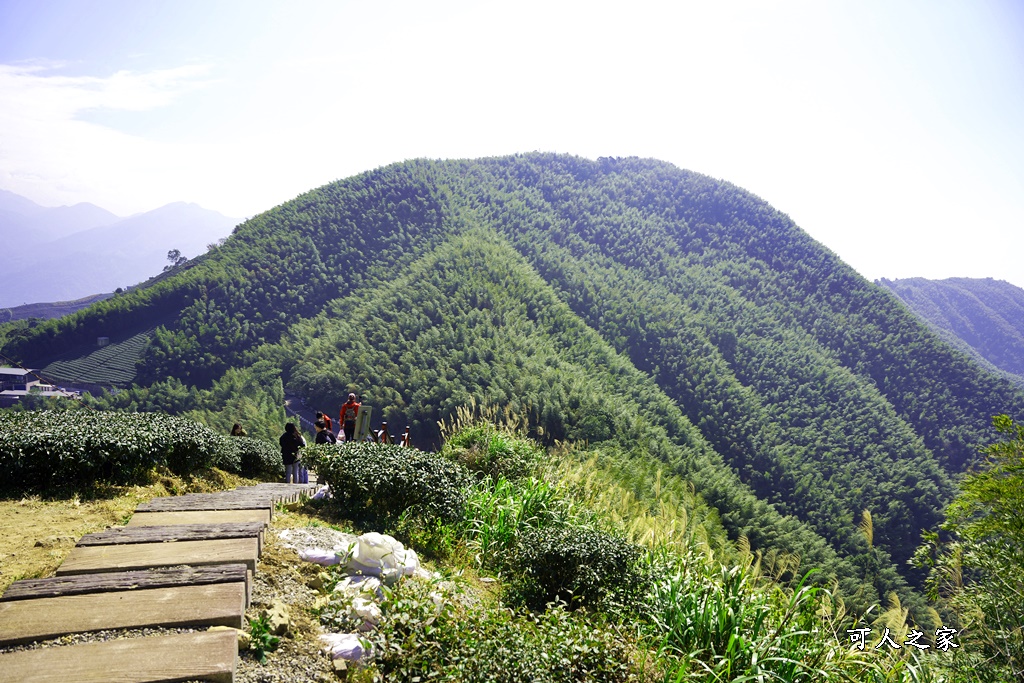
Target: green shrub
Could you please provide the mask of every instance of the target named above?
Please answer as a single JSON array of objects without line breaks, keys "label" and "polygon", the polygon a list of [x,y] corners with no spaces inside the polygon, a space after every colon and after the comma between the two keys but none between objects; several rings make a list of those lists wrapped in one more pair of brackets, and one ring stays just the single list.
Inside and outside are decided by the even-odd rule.
[{"label": "green shrub", "polygon": [[633,646],[624,636],[605,624],[556,608],[537,615],[518,614],[497,605],[490,605],[462,592],[450,582],[407,580],[387,592],[382,605],[382,617],[379,627],[367,635],[377,653],[372,679],[382,681],[456,681],[466,683],[495,683],[618,682],[643,680],[632,661]]},{"label": "green shrub", "polygon": [[316,471],[319,479],[330,484],[333,498],[347,514],[397,520],[403,513],[412,514],[426,520],[437,519],[451,524],[462,518],[466,497],[465,490],[471,480],[464,467],[438,455],[393,445],[356,442],[333,445],[312,445],[303,450],[303,460],[307,467]]},{"label": "green shrub", "polygon": [[163,465],[178,474],[186,474],[209,467],[216,461],[225,438],[190,420],[161,414],[84,411],[30,411],[26,412],[0,412],[0,484],[7,492],[67,490],[90,486],[98,482],[130,483],[153,467]]},{"label": "green shrub", "polygon": [[279,478],[283,476],[283,462],[278,445],[265,439],[250,437],[222,437],[222,446],[219,450],[215,465],[220,468],[252,478]]},{"label": "green shrub", "polygon": [[600,530],[578,526],[530,528],[521,536],[519,545],[506,557],[505,566],[511,576],[509,597],[515,602],[521,602],[533,609],[542,609],[549,603],[562,601],[573,607],[602,607],[609,603],[630,604],[636,603],[644,589],[645,580],[639,567],[640,549],[624,539]]},{"label": "green shrub", "polygon": [[525,476],[542,452],[539,446],[531,440],[515,436],[488,423],[479,422],[460,429],[448,438],[442,452],[446,456],[463,464],[468,470],[482,476],[489,476],[495,479],[503,477],[512,480]]},{"label": "green shrub", "polygon": [[468,490],[465,518],[462,527],[462,534],[479,565],[493,567],[499,564],[504,555],[518,546],[521,536],[526,530],[549,526],[564,526],[573,521],[574,512],[571,505],[556,487],[546,481],[533,478],[510,481],[504,478],[488,479],[475,482]]}]

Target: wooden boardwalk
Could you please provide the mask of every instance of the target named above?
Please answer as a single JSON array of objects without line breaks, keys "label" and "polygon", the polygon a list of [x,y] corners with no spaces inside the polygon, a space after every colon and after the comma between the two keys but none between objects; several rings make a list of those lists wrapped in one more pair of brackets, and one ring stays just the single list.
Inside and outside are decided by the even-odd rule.
[{"label": "wooden boardwalk", "polygon": [[[0,598],[0,646],[4,647],[86,632],[149,627],[207,627],[221,625],[242,628],[265,531],[277,502],[290,502],[315,491],[316,485],[264,484],[224,492],[153,499],[139,506],[129,525],[83,536],[52,578],[15,581]],[[0,653],[0,683],[30,681],[59,681],[153,683],[188,680],[233,681],[238,652],[235,632],[201,632],[174,635],[128,638],[76,645],[65,645]]]}]

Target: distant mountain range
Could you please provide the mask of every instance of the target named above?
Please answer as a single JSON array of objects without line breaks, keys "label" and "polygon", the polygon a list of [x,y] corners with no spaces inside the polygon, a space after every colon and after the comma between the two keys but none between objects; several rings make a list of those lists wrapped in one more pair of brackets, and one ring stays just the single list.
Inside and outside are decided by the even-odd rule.
[{"label": "distant mountain range", "polygon": [[192,204],[172,203],[152,211],[125,218],[88,203],[57,207],[44,207],[14,193],[0,190],[0,244],[4,244],[5,266],[0,274],[0,307],[13,307],[36,302],[70,301],[131,286],[161,272],[167,261],[167,251],[177,249],[185,256],[194,257],[206,251],[207,245],[229,235],[237,220]]},{"label": "distant mountain range", "polygon": [[41,319],[47,319],[58,318],[73,313],[94,303],[112,297],[111,292],[93,295],[72,301],[34,303],[14,307],[0,308],[0,323],[36,318]]},{"label": "distant mountain range", "polygon": [[1024,289],[1004,281],[992,279],[953,278],[942,280],[930,280],[922,278],[892,280],[881,279],[878,283],[892,291],[916,313],[926,320],[940,335],[984,364],[1010,374],[1020,383],[1024,383]]}]

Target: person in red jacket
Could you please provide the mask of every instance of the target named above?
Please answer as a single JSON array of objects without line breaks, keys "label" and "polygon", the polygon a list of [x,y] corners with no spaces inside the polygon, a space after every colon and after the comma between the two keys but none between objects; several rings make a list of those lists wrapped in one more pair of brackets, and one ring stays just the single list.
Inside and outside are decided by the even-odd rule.
[{"label": "person in red jacket", "polygon": [[347,402],[341,407],[339,416],[345,438],[345,441],[352,441],[354,436],[356,421],[361,404],[357,402],[355,393],[350,393]]}]

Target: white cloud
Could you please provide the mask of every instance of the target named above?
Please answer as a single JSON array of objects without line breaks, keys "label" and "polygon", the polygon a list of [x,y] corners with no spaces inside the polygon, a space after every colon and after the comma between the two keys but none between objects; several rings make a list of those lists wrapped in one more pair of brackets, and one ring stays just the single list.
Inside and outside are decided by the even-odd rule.
[{"label": "white cloud", "polygon": [[80,119],[81,114],[95,110],[142,112],[164,107],[206,84],[207,66],[190,66],[140,73],[121,71],[107,77],[59,75],[59,64],[0,65],[0,177],[5,188],[46,204],[91,201],[124,214],[156,207],[152,202],[160,193],[146,187],[160,179],[140,174],[161,165],[161,161],[180,156],[182,150]]}]

